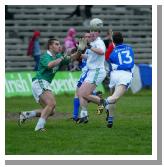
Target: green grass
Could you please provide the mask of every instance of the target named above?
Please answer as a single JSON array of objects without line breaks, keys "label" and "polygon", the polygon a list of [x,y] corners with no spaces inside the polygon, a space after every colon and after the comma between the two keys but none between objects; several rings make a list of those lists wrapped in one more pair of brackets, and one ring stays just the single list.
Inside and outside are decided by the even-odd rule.
[{"label": "green grass", "polygon": [[[89,123],[77,125],[65,117],[57,119],[49,119],[45,127],[49,130],[44,133],[37,133],[33,131],[37,121],[38,120],[34,119],[29,121],[21,128],[17,126],[16,120],[6,120],[6,154],[9,155],[152,155],[152,149],[152,95],[151,90],[144,90],[134,95],[128,92],[121,98],[117,105],[115,116],[114,125],[112,129],[106,128],[105,113],[99,116],[95,114],[95,111],[97,106],[93,104],[89,104]],[[18,112],[24,110],[31,110],[39,107],[32,97],[19,97],[15,98],[6,98],[6,112]],[[69,95],[56,96],[57,104],[56,112],[69,112],[71,113],[73,106],[72,107],[73,96]]]}]

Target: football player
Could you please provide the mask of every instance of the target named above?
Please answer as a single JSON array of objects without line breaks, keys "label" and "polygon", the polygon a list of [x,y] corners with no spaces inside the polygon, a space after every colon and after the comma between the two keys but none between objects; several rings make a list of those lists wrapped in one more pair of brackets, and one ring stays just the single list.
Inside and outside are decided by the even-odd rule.
[{"label": "football player", "polygon": [[102,83],[106,75],[105,66],[104,67],[105,57],[105,52],[106,48],[104,43],[100,36],[99,37],[103,24],[102,20],[101,20],[97,18],[96,19],[92,19],[90,22],[90,30],[91,40],[92,42],[88,45],[87,46],[88,51],[87,54],[87,61],[86,65],[88,69],[88,73],[87,76],[79,89],[78,95],[79,95],[81,109],[80,116],[78,123],[83,123],[88,122],[88,113],[87,109],[88,101],[89,101],[93,102],[97,104],[101,104],[103,102],[101,98],[92,94],[93,90],[94,91],[98,84]]},{"label": "football player", "polygon": [[113,125],[113,113],[115,109],[115,106],[118,100],[127,90],[129,87],[131,83],[133,76],[132,70],[134,65],[134,53],[132,47],[128,45],[123,43],[124,38],[121,32],[117,32],[113,33],[113,42],[115,46],[115,47],[111,53],[110,56],[106,55],[106,60],[109,64],[110,75],[110,79],[109,88],[112,89],[113,89],[113,94],[107,98],[105,102],[107,115],[107,127],[111,128]]}]

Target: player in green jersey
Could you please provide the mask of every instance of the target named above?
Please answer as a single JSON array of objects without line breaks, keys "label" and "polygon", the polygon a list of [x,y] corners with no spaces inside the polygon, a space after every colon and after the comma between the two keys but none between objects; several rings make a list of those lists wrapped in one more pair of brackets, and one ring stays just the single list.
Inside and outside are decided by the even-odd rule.
[{"label": "player in green jersey", "polygon": [[41,105],[42,109],[28,112],[21,112],[19,116],[19,125],[20,125],[26,121],[24,120],[26,120],[33,117],[40,117],[35,128],[35,131],[45,131],[45,125],[47,120],[49,116],[54,114],[56,103],[55,97],[53,95],[50,85],[55,74],[58,70],[61,64],[66,60],[64,56],[61,53],[60,55],[61,47],[59,40],[55,39],[48,39],[47,51],[41,56],[38,70],[35,77],[32,80],[32,92],[34,97],[36,101],[37,102]]}]

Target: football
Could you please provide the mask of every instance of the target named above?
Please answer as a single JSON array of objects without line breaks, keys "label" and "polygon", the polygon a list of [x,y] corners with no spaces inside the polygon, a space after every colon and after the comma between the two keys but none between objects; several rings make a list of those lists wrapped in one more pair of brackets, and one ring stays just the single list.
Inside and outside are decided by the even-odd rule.
[{"label": "football", "polygon": [[103,21],[102,20],[98,18],[95,18],[91,20],[90,23],[90,30],[94,31],[101,30],[103,26]]}]

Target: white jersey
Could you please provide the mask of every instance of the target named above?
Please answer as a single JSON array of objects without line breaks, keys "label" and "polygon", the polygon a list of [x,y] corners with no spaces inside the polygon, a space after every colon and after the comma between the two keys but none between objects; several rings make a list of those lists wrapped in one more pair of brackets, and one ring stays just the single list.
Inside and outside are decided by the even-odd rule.
[{"label": "white jersey", "polygon": [[105,45],[103,41],[100,37],[97,37],[97,39],[95,41],[91,42],[91,46],[94,48],[101,48],[104,53],[103,55],[99,55],[89,49],[88,53],[86,54],[88,54],[87,61],[87,68],[92,70],[98,68],[104,69],[105,67],[104,68],[105,58],[105,53],[106,49]]}]

